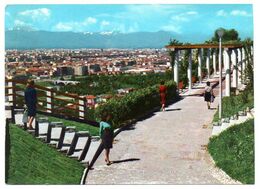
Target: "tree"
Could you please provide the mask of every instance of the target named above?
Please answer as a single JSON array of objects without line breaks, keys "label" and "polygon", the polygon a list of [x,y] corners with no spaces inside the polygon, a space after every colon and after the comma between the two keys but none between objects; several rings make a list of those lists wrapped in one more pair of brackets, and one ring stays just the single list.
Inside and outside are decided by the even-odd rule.
[{"label": "tree", "polygon": [[215,29],[214,35],[211,40],[213,42],[218,42],[219,40],[219,38],[217,32],[220,29],[221,29],[225,32],[224,33],[222,37],[222,42],[239,42],[242,40],[239,37],[239,33],[234,29],[230,29],[230,30],[222,28],[220,28],[216,30]]}]

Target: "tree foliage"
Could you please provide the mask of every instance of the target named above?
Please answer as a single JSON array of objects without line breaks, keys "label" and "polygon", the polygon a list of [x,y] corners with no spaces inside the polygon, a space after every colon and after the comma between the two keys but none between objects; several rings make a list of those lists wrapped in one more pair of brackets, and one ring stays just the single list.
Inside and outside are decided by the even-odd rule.
[{"label": "tree foliage", "polygon": [[228,42],[240,42],[241,40],[239,36],[239,33],[234,29],[230,29],[230,30],[222,28],[220,28],[216,30],[215,29],[214,35],[211,40],[211,42],[217,42],[219,41],[219,37],[217,32],[221,29],[222,31],[223,29],[224,33],[222,37],[222,41],[223,43]]}]

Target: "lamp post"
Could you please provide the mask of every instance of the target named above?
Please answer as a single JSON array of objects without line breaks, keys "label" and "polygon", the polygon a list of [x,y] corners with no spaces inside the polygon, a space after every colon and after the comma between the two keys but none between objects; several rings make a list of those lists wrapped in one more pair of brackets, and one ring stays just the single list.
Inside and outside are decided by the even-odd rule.
[{"label": "lamp post", "polygon": [[222,53],[221,40],[224,33],[224,30],[222,29],[218,29],[217,32],[219,39],[219,119],[223,118],[222,117]]}]

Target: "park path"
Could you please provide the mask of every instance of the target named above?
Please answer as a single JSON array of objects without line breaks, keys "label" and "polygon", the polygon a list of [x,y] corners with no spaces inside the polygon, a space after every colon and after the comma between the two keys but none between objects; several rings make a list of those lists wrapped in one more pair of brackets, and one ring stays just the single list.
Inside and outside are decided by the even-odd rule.
[{"label": "park path", "polygon": [[[214,165],[204,145],[207,145],[211,135],[212,129],[208,127],[211,122],[217,106],[218,97],[212,105],[212,109],[208,110],[205,102],[203,96],[185,96],[183,99],[167,107],[165,112],[156,112],[150,117],[135,124],[130,128],[121,132],[116,138],[116,142],[111,151],[111,160],[116,162],[109,166],[105,165],[103,152],[99,157],[93,168],[88,174],[86,184],[228,184],[222,179]],[[202,87],[192,91],[197,95],[203,91]]]}]

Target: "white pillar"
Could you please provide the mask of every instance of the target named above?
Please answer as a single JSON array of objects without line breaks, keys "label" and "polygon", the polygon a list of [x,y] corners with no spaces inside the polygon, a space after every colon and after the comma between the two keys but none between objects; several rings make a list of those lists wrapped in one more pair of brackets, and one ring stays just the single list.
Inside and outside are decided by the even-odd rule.
[{"label": "white pillar", "polygon": [[210,47],[207,51],[206,65],[207,71],[207,77],[210,78]]},{"label": "white pillar", "polygon": [[241,64],[242,58],[242,53],[240,48],[237,49],[238,55],[238,83],[241,84],[242,84],[242,79],[241,81],[242,77],[241,75],[242,69],[242,62]]},{"label": "white pillar", "polygon": [[242,81],[244,84],[245,80],[245,76],[246,64],[246,55],[245,50],[246,49],[242,48],[242,70],[243,68],[242,72],[243,70],[242,75]]},{"label": "white pillar", "polygon": [[214,73],[213,73],[215,76],[217,68],[216,63],[216,49],[214,49],[213,54],[213,65]]},{"label": "white pillar", "polygon": [[[47,100],[46,98],[47,104],[47,111],[48,113],[52,113],[52,102],[53,94],[52,90],[47,90],[46,92]],[[46,88],[52,89],[52,87],[48,87]]]},{"label": "white pillar", "polygon": [[179,50],[176,50],[174,56],[175,54],[174,59],[174,81],[175,81],[177,86],[178,86],[179,80]]},{"label": "white pillar", "polygon": [[237,67],[238,63],[237,65],[238,59],[238,54],[237,49],[234,49],[232,53],[233,57],[232,55],[233,70],[233,78],[232,87],[237,88],[238,86],[238,72],[237,68],[238,69]]},{"label": "white pillar", "polygon": [[201,67],[202,61],[202,49],[198,49],[198,76],[200,84],[202,81]]},{"label": "white pillar", "polygon": [[187,72],[188,80],[188,85],[190,91],[192,88],[192,49],[190,49],[189,52],[189,63]]},{"label": "white pillar", "polygon": [[226,96],[230,96],[230,86],[231,82],[230,71],[230,66],[231,54],[229,49],[225,49],[225,71],[226,75],[225,82],[226,80],[225,86],[226,84],[225,88],[225,92]]}]

